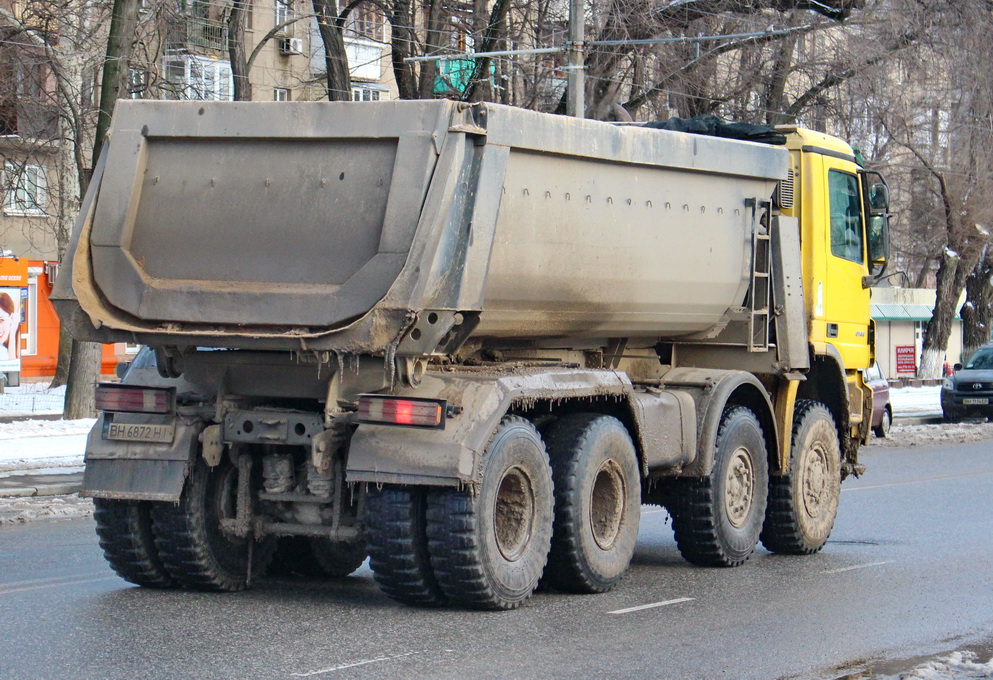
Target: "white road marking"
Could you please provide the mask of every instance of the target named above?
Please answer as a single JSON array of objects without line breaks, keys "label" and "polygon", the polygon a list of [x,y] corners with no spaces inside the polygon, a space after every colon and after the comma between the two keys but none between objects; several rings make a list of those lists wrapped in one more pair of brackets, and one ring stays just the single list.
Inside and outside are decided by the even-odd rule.
[{"label": "white road marking", "polygon": [[829,570],[821,571],[820,574],[835,574],[855,570],[879,566],[891,563],[894,561],[880,561],[882,562],[877,562],[840,568]]},{"label": "white road marking", "polygon": [[661,513],[665,512],[665,510],[660,508],[651,508],[647,509],[642,509],[641,514],[643,515]]},{"label": "white road marking", "polygon": [[920,479],[910,480],[880,484],[859,486],[855,487],[843,487],[841,491],[846,492],[876,489],[925,483],[930,482],[984,476],[993,474],[992,470],[965,473],[944,475]]},{"label": "white road marking", "polygon": [[[54,581],[53,582],[33,585],[22,585],[17,583],[0,586],[0,596],[17,593],[35,590],[93,583],[112,580],[118,580],[117,577],[111,576],[98,578]],[[32,583],[30,581],[22,583]],[[43,579],[47,581],[52,579]]]},{"label": "white road marking", "polygon": [[689,598],[685,597],[666,601],[652,603],[628,608],[606,612],[609,614],[618,615],[654,608],[676,604],[691,601],[692,601],[696,598]]},{"label": "white road marking", "polygon": [[[413,651],[395,655],[380,657],[353,662],[327,668],[301,673],[292,673],[290,677],[310,677],[334,672],[354,667],[394,660],[421,654],[429,653],[427,649],[422,651]],[[455,650],[440,650],[449,654]]]}]

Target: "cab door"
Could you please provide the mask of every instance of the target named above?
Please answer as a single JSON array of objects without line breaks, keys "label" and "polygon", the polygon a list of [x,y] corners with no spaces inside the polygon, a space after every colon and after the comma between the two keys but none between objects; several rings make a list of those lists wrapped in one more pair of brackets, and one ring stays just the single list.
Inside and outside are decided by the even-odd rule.
[{"label": "cab door", "polygon": [[824,318],[824,340],[835,346],[840,353],[846,368],[863,368],[870,364],[869,327],[870,307],[869,290],[863,286],[863,279],[868,274],[864,225],[862,186],[856,166],[843,160],[825,156],[823,160],[828,209],[825,273],[823,281],[817,284],[824,289],[815,291],[817,306],[814,316]]}]

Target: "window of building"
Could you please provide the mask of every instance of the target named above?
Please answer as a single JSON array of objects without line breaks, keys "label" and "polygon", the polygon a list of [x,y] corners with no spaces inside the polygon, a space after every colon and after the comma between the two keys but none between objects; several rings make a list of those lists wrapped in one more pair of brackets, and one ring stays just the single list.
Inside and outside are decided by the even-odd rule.
[{"label": "window of building", "polygon": [[858,177],[840,171],[830,170],[828,178],[830,213],[830,235],[832,255],[848,260],[861,263],[863,259],[862,234],[862,221],[861,217],[862,203],[860,198]]},{"label": "window of building", "polygon": [[385,42],[386,36],[386,22],[385,17],[379,9],[373,6],[364,4],[356,7],[349,13],[346,19],[345,32],[346,37],[362,39],[379,42]]},{"label": "window of building", "polygon": [[9,215],[44,215],[47,201],[47,184],[44,169],[41,165],[6,162],[3,185],[4,198],[3,205],[5,213]]},{"label": "window of building", "polygon": [[384,101],[388,100],[387,93],[377,89],[360,87],[352,87],[352,101]]},{"label": "window of building", "polygon": [[279,102],[283,102],[290,101],[290,90],[286,88],[274,88],[273,93],[273,100]]},{"label": "window of building", "polygon": [[165,98],[185,100],[215,100],[228,101],[233,99],[233,83],[230,62],[191,55],[173,54],[166,57],[165,72],[167,82],[164,88]]},{"label": "window of building", "polygon": [[[274,0],[274,9],[275,7],[274,22],[276,26],[293,19],[293,0]],[[281,34],[288,35],[292,33],[293,24],[290,24],[279,30]]]},{"label": "window of building", "polygon": [[146,94],[148,83],[148,73],[141,69],[130,68],[127,85],[128,89],[128,97],[132,99],[144,99]]}]

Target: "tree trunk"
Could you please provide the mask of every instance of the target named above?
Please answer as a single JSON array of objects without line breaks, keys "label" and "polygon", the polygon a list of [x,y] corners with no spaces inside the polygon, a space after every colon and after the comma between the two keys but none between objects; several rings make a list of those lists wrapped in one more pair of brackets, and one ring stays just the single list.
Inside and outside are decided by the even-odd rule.
[{"label": "tree trunk", "polygon": [[963,324],[963,354],[957,360],[964,364],[980,346],[990,342],[993,325],[993,247],[987,245],[982,258],[966,279],[966,300],[961,313]]},{"label": "tree trunk", "polygon": [[54,388],[67,384],[72,351],[72,337],[64,327],[60,326],[59,333],[58,354],[56,371],[49,387]]},{"label": "tree trunk", "polygon": [[391,60],[393,72],[397,84],[400,99],[415,99],[418,95],[418,88],[415,74],[410,64],[405,61],[406,57],[411,56],[411,47],[414,35],[411,29],[413,19],[410,7],[410,0],[394,0],[393,9],[389,17],[391,28]]},{"label": "tree trunk", "polygon": [[72,359],[69,369],[63,415],[64,420],[95,417],[95,385],[99,379],[102,354],[102,345],[97,343],[83,342],[72,340]]},{"label": "tree trunk", "polygon": [[102,72],[100,106],[94,140],[93,167],[95,165],[109,127],[115,103],[126,81],[128,74],[128,66],[134,42],[140,0],[114,0],[106,53]]},{"label": "tree trunk", "polygon": [[[444,0],[430,0],[427,19],[425,37],[425,52],[431,54],[438,54],[444,52],[446,45],[446,36],[445,29],[447,25]],[[435,85],[438,74],[438,62],[434,61],[422,62],[418,88],[418,97],[424,99],[428,99],[434,97]]]},{"label": "tree trunk", "polygon": [[350,101],[352,97],[350,76],[342,31],[343,27],[339,19],[335,0],[312,0],[313,11],[317,16],[318,30],[322,40],[326,72],[326,85],[328,101]]},{"label": "tree trunk", "polygon": [[234,0],[230,6],[227,21],[227,47],[231,68],[234,87],[234,101],[251,101],[253,94],[251,81],[249,77],[245,39],[245,24],[246,12],[251,11],[251,5],[244,0]]},{"label": "tree trunk", "polygon": [[[114,0],[113,11],[101,84],[100,108],[94,140],[92,163],[94,167],[100,155],[118,95],[127,76],[127,63],[133,45],[137,20],[138,0]],[[94,386],[99,378],[102,347],[99,343],[82,342],[73,340],[69,370],[67,376],[67,388],[63,417],[69,419],[92,417],[95,411]]]}]

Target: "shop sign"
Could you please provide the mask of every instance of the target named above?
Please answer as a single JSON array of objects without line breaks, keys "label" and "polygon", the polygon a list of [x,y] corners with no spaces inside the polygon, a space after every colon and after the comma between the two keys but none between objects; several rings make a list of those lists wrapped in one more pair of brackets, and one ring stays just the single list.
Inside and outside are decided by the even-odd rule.
[{"label": "shop sign", "polygon": [[896,373],[899,375],[916,375],[917,369],[916,348],[913,344],[909,346],[896,346]]},{"label": "shop sign", "polygon": [[21,325],[24,320],[24,299],[28,282],[28,264],[25,258],[0,257],[0,372],[17,372],[21,370],[19,337]]}]

